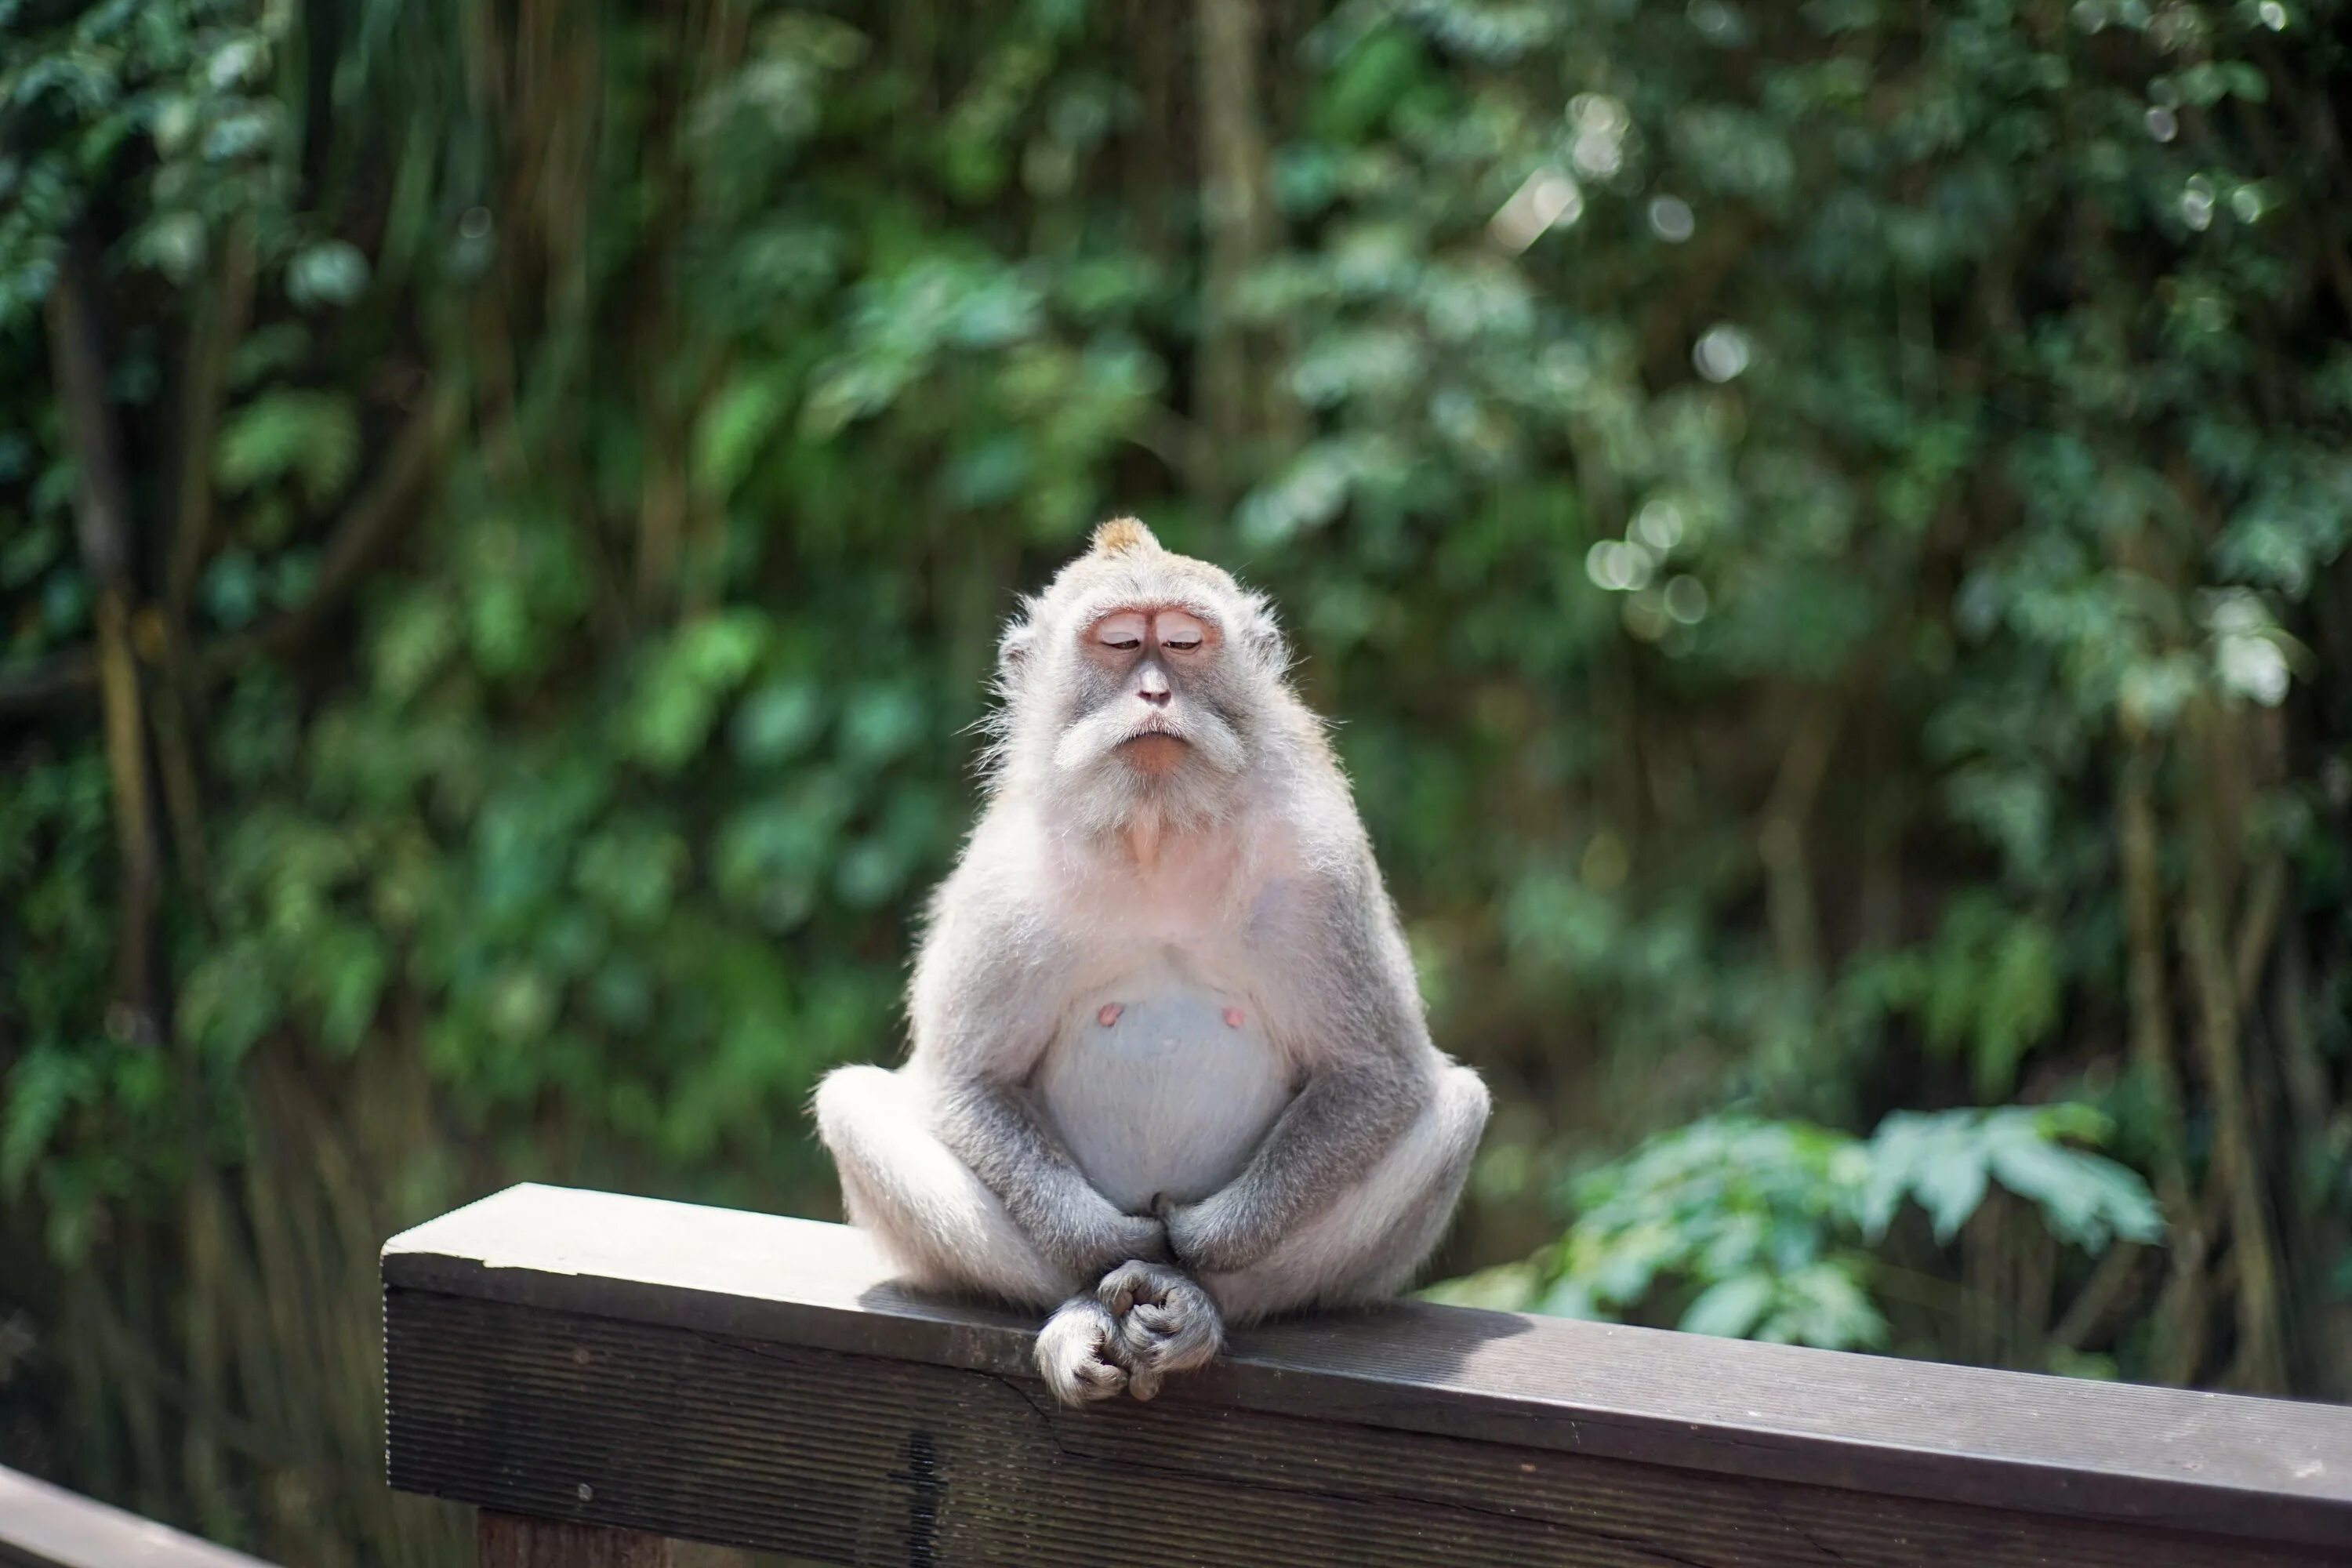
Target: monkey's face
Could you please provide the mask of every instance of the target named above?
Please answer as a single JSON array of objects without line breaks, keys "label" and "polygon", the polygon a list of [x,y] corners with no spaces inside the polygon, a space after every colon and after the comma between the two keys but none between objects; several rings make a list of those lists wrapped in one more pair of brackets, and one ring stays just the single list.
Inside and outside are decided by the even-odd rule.
[{"label": "monkey's face", "polygon": [[1238,773],[1246,763],[1246,746],[1233,716],[1238,693],[1228,660],[1224,629],[1214,608],[1202,602],[1147,595],[1084,607],[1073,617],[1066,724],[1054,747],[1054,770],[1066,778],[1079,777],[1144,798],[1196,791]]},{"label": "monkey's face", "polygon": [[1285,748],[1321,743],[1311,719],[1286,686],[1287,657],[1269,604],[1213,565],[1163,551],[1139,521],[1122,518],[1097,529],[1090,551],[1064,568],[1044,595],[1026,599],[1001,641],[997,689],[1003,704],[990,722],[997,739],[989,758],[993,789],[1037,801],[1056,828],[1084,833],[1118,829],[1150,816],[1164,826],[1213,823],[1231,811],[1252,768],[1271,763]]}]

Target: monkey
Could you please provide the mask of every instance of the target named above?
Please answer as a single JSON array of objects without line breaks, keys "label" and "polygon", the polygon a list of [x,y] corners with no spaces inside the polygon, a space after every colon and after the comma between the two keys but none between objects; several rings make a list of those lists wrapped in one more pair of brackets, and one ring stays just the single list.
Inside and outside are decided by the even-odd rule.
[{"label": "monkey", "polygon": [[1270,602],[1213,564],[1170,552],[1135,518],[1106,521],[1041,594],[1024,597],[1000,639],[982,816],[927,908],[906,1001],[912,1046],[902,1068],[835,1068],[818,1085],[813,1108],[852,1223],[868,1233],[903,1283],[1050,1311],[1034,1347],[1039,1373],[1065,1405],[1157,1394],[1169,1376],[1209,1363],[1232,1329],[1279,1313],[1368,1302],[1404,1289],[1448,1226],[1489,1112],[1486,1085],[1434,1046],[1400,921],[1324,726],[1289,683],[1290,657]]}]

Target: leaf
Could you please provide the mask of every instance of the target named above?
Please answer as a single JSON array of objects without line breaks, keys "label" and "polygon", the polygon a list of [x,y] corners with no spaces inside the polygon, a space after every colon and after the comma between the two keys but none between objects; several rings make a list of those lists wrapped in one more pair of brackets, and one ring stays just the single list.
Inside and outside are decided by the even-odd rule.
[{"label": "leaf", "polygon": [[737,754],[751,764],[782,762],[805,750],[817,738],[826,720],[824,694],[814,681],[794,679],[777,681],[753,691],[740,705],[731,732]]},{"label": "leaf", "polygon": [[1328,141],[1349,143],[1364,137],[1415,84],[1423,70],[1420,52],[1411,33],[1403,27],[1383,26],[1370,32],[1351,45],[1327,73],[1311,111],[1318,134]]},{"label": "leaf", "polygon": [[1887,998],[1892,1005],[1916,1012],[1929,1047],[1942,1055],[1966,1046],[1976,1089],[1982,1099],[1997,1099],[2013,1088],[2020,1061],[2055,1026],[2060,1003],[2056,939],[2046,924],[2033,916],[2014,914],[1990,896],[1970,893],[1955,900],[1924,952],[1914,952],[1909,969],[1891,972]]},{"label": "leaf", "polygon": [[1684,1331],[1735,1338],[1746,1335],[1758,1322],[1772,1300],[1777,1288],[1772,1276],[1758,1272],[1738,1275],[1710,1286],[1693,1301],[1677,1326]]},{"label": "leaf", "polygon": [[222,489],[236,494],[292,476],[297,476],[313,506],[331,500],[349,481],[360,456],[356,406],[348,395],[325,392],[277,391],[257,397],[225,421],[215,451],[215,476]]},{"label": "leaf", "polygon": [[131,252],[139,262],[155,268],[175,285],[184,286],[197,275],[205,258],[206,239],[203,219],[195,213],[180,212],[163,215],[133,235]]},{"label": "leaf", "polygon": [[1866,1237],[1875,1240],[1892,1215],[1895,1193],[1908,1193],[1927,1207],[1939,1241],[1949,1240],[1980,1205],[1991,1178],[2040,1206],[2053,1233],[2096,1251],[2116,1235],[2152,1242],[2162,1235],[2161,1216],[2144,1182],[2134,1173],[2106,1157],[2064,1147],[2059,1138],[2102,1136],[2106,1120],[2094,1108],[2071,1102],[2034,1107],[2005,1107],[1988,1111],[1960,1110],[1933,1114],[1895,1113],[1885,1119],[1868,1147],[1873,1167],[1856,1210]]},{"label": "leaf", "polygon": [[374,674],[377,686],[395,701],[404,701],[417,695],[442,668],[459,645],[457,611],[445,596],[415,592],[395,601],[380,624],[373,647]]},{"label": "leaf", "polygon": [[325,999],[319,1028],[322,1044],[345,1054],[358,1047],[373,1018],[391,973],[390,959],[383,943],[365,931],[348,929],[340,939],[322,944],[317,961],[320,968],[311,982]]},{"label": "leaf", "polygon": [[1563,1278],[1556,1282],[1527,1309],[1542,1315],[1588,1321],[1608,1321],[1610,1316],[1581,1282]]},{"label": "leaf", "polygon": [[766,644],[769,631],[768,618],[754,610],[741,608],[702,617],[681,627],[654,658],[638,685],[624,726],[629,752],[661,772],[674,771],[700,749],[717,718],[719,700],[747,676]]},{"label": "leaf", "polygon": [[2005,1187],[2036,1203],[2055,1235],[2095,1253],[2103,1250],[2116,1237],[2147,1245],[2160,1240],[2165,1226],[2152,1192],[2137,1173],[2105,1157],[2043,1142],[2021,1139],[2006,1142],[1992,1153],[1990,1168]]},{"label": "leaf", "polygon": [[5,1113],[0,1113],[0,1190],[14,1195],[22,1192],[25,1179],[75,1100],[87,1090],[86,1065],[63,1050],[44,1046],[26,1055],[8,1076]]},{"label": "leaf", "polygon": [[2015,1085],[2018,1066],[2029,1050],[2046,1037],[2058,1018],[2059,996],[2054,938],[2044,924],[2030,918],[2012,921],[1995,943],[1976,1009],[1974,1081],[1979,1097],[1991,1099],[2007,1094]]},{"label": "leaf", "polygon": [[881,906],[903,885],[908,868],[905,856],[885,840],[871,838],[846,846],[834,873],[835,890],[848,907],[858,909],[873,909]]},{"label": "leaf", "polygon": [[194,967],[181,991],[176,1009],[179,1033],[200,1047],[213,1062],[224,1066],[236,1064],[263,1035],[281,1022],[285,999],[267,948],[258,937],[247,936],[215,948]]},{"label": "leaf", "polygon": [[1874,1349],[1885,1344],[1887,1322],[1854,1273],[1862,1259],[1824,1259],[1784,1278],[1774,1310],[1753,1331],[1752,1337],[1772,1342],[1797,1343],[1826,1349]]},{"label": "leaf", "polygon": [[1526,1310],[1537,1300],[1540,1288],[1535,1269],[1526,1262],[1513,1262],[1494,1267],[1464,1277],[1431,1285],[1415,1293],[1420,1299],[1449,1305],[1500,1310]]},{"label": "leaf", "polygon": [[1979,1206],[1988,1188],[1988,1172],[1980,1151],[1948,1142],[1930,1155],[1913,1175],[1910,1190],[1927,1211],[1937,1240],[1948,1243]]},{"label": "leaf", "polygon": [[928,715],[919,692],[908,685],[875,685],[852,694],[844,709],[841,724],[843,751],[850,759],[877,766],[901,755],[923,735]]},{"label": "leaf", "polygon": [[288,268],[288,294],[296,305],[308,309],[324,305],[347,305],[360,299],[370,276],[366,258],[357,247],[342,240],[330,240],[308,247],[296,254]]},{"label": "leaf", "polygon": [[766,441],[772,436],[787,412],[787,398],[774,379],[758,376],[731,382],[704,410],[695,431],[694,482],[705,493],[721,497],[731,494],[748,474]]},{"label": "leaf", "polygon": [[626,929],[651,930],[669,912],[675,894],[689,866],[688,845],[677,835],[646,822],[622,825],[593,835],[578,850],[573,882],[582,894]]},{"label": "leaf", "polygon": [[1865,1172],[1853,1195],[1853,1215],[1866,1240],[1874,1242],[1882,1237],[1909,1191],[1912,1173],[1923,1152],[1925,1119],[1912,1113],[1894,1112],[1884,1119],[1870,1142],[1863,1147]]}]

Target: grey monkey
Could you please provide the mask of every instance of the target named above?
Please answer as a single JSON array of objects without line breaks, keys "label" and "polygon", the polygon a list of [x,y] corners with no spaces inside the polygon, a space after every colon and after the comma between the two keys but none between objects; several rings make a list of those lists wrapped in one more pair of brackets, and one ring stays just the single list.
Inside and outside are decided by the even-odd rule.
[{"label": "grey monkey", "polygon": [[1213,565],[1165,551],[1139,521],[1117,519],[1015,616],[1002,641],[987,806],[956,868],[933,897],[910,987],[911,1056],[902,1068],[844,1067],[821,1082],[814,1110],[853,1222],[869,1232],[907,1283],[1054,1308],[1036,1345],[1040,1373],[1065,1403],[1157,1394],[1165,1376],[1211,1361],[1234,1326],[1280,1311],[1372,1300],[1403,1289],[1447,1226],[1488,1112],[1485,1085],[1433,1046],[1403,937],[1342,773],[1318,721],[1287,684],[1288,656],[1267,602]]}]

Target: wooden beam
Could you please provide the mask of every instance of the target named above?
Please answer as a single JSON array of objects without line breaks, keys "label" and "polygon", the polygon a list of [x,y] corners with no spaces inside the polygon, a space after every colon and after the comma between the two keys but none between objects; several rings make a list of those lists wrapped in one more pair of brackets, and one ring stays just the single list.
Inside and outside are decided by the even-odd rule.
[{"label": "wooden beam", "polygon": [[0,1564],[9,1568],[268,1568],[258,1560],[6,1468],[0,1468]]},{"label": "wooden beam", "polygon": [[482,1510],[478,1518],[478,1568],[673,1568],[669,1544],[664,1538],[634,1531],[538,1520]]},{"label": "wooden beam", "polygon": [[395,1487],[518,1514],[776,1551],[831,1563],[1090,1564],[1137,1554],[1183,1563],[1958,1564],[2237,1568],[2340,1561],[2352,1534],[2352,1409],[2035,1376],[1419,1304],[1301,1320],[1241,1334],[1218,1367],[1172,1383],[1160,1400],[1066,1411],[1050,1402],[1028,1363],[1035,1315],[923,1299],[895,1287],[862,1237],[839,1226],[524,1185],[394,1237],[384,1251],[389,1470]]}]

